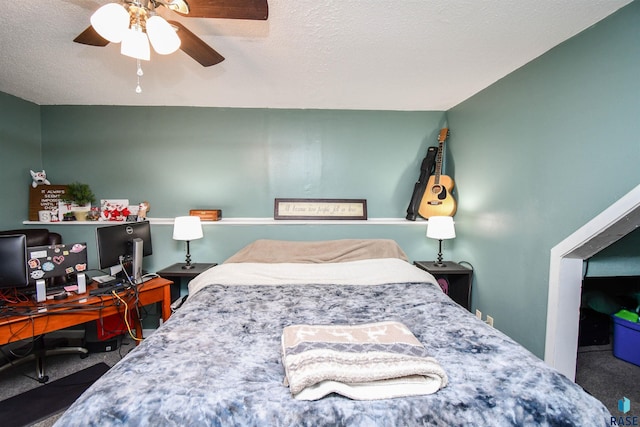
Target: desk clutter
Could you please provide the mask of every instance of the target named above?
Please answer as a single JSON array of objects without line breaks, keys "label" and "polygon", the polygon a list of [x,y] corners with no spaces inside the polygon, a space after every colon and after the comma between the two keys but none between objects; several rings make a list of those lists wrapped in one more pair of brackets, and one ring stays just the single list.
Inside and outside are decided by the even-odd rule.
[{"label": "desk clutter", "polygon": [[15,316],[36,316],[48,313],[56,313],[60,311],[69,312],[84,312],[103,309],[111,305],[131,309],[136,304],[141,286],[128,284],[122,279],[114,278],[110,281],[102,283],[91,281],[82,292],[77,285],[72,285],[45,287],[45,298],[40,301],[36,291],[30,289],[23,291],[16,289],[0,289],[0,324],[8,318]]},{"label": "desk clutter", "polygon": [[[39,301],[15,288],[0,290],[0,346],[24,340],[36,341],[46,334],[82,324],[86,326],[85,343],[84,347],[73,347],[71,351],[81,353],[110,351],[116,348],[117,339],[113,338],[126,333],[137,342],[142,341],[141,307],[156,303],[162,303],[162,321],[167,320],[170,315],[170,289],[171,281],[157,277],[136,285],[127,285],[121,280],[99,283],[91,280],[85,292],[79,295],[76,291],[65,291],[65,298],[55,298]],[[39,381],[44,382],[48,379],[44,371],[44,363],[38,361],[46,356],[48,351],[38,351],[19,362],[36,360],[36,367]],[[0,364],[0,371],[11,368],[17,361],[7,360],[4,366]]]},{"label": "desk clutter", "polygon": [[[131,222],[96,228],[99,270],[88,269],[87,242],[62,243],[62,235],[43,229],[21,229],[0,231],[0,351],[0,372],[21,363],[35,361],[38,380],[43,383],[49,380],[44,371],[44,358],[50,354],[77,353],[85,355],[91,351],[109,351],[118,347],[115,336],[127,334],[137,342],[143,339],[141,317],[142,307],[157,303],[162,303],[162,320],[167,320],[171,312],[171,282],[154,274],[143,274],[142,258],[152,254],[150,225],[148,221]],[[66,347],[47,349],[41,344],[45,334],[84,324],[85,341],[83,346]],[[14,354],[12,350],[24,340],[28,350],[17,352],[18,358],[6,357]]]}]

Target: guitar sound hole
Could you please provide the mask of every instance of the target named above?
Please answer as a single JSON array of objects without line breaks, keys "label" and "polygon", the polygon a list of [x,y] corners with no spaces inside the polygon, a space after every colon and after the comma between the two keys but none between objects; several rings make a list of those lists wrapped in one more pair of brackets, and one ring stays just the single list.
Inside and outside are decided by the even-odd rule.
[{"label": "guitar sound hole", "polygon": [[443,200],[445,200],[447,196],[447,192],[445,188],[443,187],[441,192],[438,196],[438,199]]}]

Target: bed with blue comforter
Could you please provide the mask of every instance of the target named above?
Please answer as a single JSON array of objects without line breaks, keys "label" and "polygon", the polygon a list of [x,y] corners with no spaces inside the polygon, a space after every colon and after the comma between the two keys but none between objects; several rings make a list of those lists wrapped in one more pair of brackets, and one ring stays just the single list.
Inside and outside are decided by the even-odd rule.
[{"label": "bed with blue comforter", "polygon": [[[162,326],[89,388],[58,420],[57,426],[498,426],[608,426],[611,416],[601,403],[504,334],[478,320],[443,293],[433,277],[399,257],[388,257],[383,253],[381,258],[365,259],[340,258],[335,262],[271,262],[228,262],[213,268],[191,281],[189,299]],[[402,322],[445,371],[448,379],[445,386],[432,394],[385,399],[355,400],[334,393],[313,401],[296,400],[283,382],[285,376],[281,351],[281,338],[284,327],[299,324],[332,325],[355,325],[374,322]]]}]

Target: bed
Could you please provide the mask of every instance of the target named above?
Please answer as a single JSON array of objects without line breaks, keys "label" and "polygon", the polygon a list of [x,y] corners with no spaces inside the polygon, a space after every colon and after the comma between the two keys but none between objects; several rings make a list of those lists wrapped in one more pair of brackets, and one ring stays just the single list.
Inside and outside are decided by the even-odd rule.
[{"label": "bed", "polygon": [[[445,295],[432,275],[411,265],[393,240],[348,240],[316,242],[255,241],[222,264],[199,275],[189,283],[189,298],[169,319],[85,392],[57,422],[56,426],[405,426],[421,425],[456,426],[544,426],[609,425],[611,416],[607,409],[597,400],[508,337],[480,321]],[[446,381],[427,394],[375,399],[351,399],[335,392],[314,400],[297,400],[284,382],[283,330],[293,325],[359,325],[377,322],[402,322],[446,374]]]}]

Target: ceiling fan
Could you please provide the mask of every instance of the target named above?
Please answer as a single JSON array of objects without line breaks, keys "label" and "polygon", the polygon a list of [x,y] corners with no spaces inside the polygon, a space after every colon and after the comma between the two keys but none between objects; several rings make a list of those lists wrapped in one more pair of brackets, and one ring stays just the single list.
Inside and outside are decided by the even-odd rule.
[{"label": "ceiling fan", "polygon": [[[92,24],[73,40],[78,43],[95,46],[105,46],[111,42],[121,42],[117,37],[103,37],[106,32],[95,30],[99,23],[94,22],[94,17],[103,9],[112,9],[119,17],[125,21],[124,26],[130,31],[135,29],[138,36],[147,33],[151,44],[158,53],[171,53],[179,48],[203,66],[208,67],[222,62],[225,58],[216,51],[178,21],[171,20],[165,21],[155,13],[157,7],[164,7],[181,15],[187,17],[263,20],[268,19],[268,7],[267,0],[121,0],[121,3],[110,3],[100,8],[92,17]],[[164,32],[167,28],[171,28],[175,31],[168,31],[168,36],[174,38],[173,47],[164,50],[154,43],[152,31],[159,25],[156,21],[164,21],[160,23]],[[121,52],[126,55],[124,41]],[[145,40],[147,52],[149,42]],[[149,59],[135,56],[139,59]],[[179,39],[175,40],[176,34]]]}]

